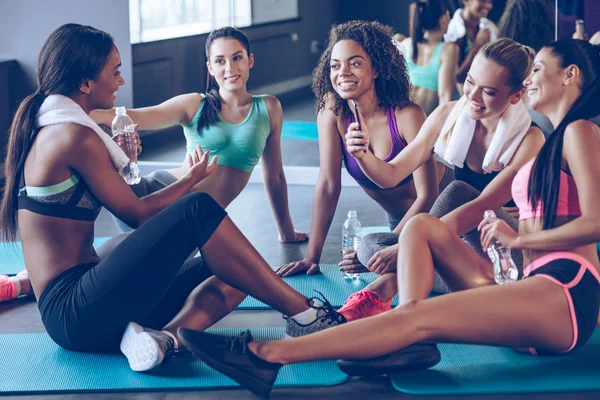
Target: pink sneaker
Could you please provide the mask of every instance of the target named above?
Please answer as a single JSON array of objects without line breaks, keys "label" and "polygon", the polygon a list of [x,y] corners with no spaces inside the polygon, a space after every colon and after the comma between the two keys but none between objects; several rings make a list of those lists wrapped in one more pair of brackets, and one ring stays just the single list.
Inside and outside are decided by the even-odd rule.
[{"label": "pink sneaker", "polygon": [[0,302],[11,300],[17,297],[18,288],[16,283],[9,277],[5,275],[0,275]]},{"label": "pink sneaker", "polygon": [[368,317],[380,314],[391,309],[391,304],[393,299],[385,303],[381,301],[378,293],[370,290],[364,289],[351,295],[337,312],[341,314],[349,321]]}]

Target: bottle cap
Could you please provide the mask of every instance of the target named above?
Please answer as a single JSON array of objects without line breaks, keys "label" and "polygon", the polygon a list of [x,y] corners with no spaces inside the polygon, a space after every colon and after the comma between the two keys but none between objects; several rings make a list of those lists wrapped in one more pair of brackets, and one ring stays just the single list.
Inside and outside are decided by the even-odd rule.
[{"label": "bottle cap", "polygon": [[357,212],[354,210],[350,210],[348,213],[348,217],[355,217],[357,216]]},{"label": "bottle cap", "polygon": [[496,215],[494,211],[492,210],[486,210],[484,213],[484,218],[492,217],[496,217]]},{"label": "bottle cap", "polygon": [[116,115],[127,115],[126,112],[126,108],[123,106],[119,107],[116,107],[115,110]]}]

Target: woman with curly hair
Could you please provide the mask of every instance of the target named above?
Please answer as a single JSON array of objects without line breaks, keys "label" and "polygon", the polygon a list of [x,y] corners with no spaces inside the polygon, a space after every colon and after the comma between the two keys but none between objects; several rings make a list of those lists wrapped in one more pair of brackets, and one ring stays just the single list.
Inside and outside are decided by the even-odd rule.
[{"label": "woman with curly hair", "polygon": [[[411,87],[404,59],[392,42],[392,29],[377,22],[351,21],[333,27],[330,32],[328,45],[313,74],[313,88],[316,98],[318,114],[317,118],[319,134],[320,172],[314,197],[311,234],[307,253],[304,259],[282,266],[277,270],[280,275],[286,276],[305,271],[310,275],[317,272],[324,241],[333,217],[341,189],[341,165],[343,161],[349,173],[370,197],[386,211],[391,229],[399,233],[406,221],[416,214],[429,211],[438,194],[438,183],[443,185],[451,180],[451,176],[444,176],[444,165],[437,165],[432,157],[420,168],[400,182],[386,186],[375,184],[345,147],[344,138],[348,131],[366,131],[371,139],[365,150],[384,162],[393,161],[415,137],[425,120],[425,112],[410,100]],[[344,256],[339,268],[346,272],[366,271],[356,257],[356,251]],[[360,115],[353,115],[350,103],[356,103]]]}]

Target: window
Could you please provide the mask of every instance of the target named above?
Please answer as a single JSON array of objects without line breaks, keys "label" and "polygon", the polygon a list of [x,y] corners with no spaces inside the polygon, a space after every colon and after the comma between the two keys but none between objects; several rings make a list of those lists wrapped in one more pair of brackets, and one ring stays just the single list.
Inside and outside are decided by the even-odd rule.
[{"label": "window", "polygon": [[296,18],[298,17],[298,9],[297,0],[130,0],[130,35],[131,43],[138,43],[206,33],[223,26],[247,27],[251,25]]}]

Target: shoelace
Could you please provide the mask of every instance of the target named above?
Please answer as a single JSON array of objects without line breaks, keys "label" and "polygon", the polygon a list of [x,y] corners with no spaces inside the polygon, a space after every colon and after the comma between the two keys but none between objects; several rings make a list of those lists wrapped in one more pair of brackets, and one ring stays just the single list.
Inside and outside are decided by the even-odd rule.
[{"label": "shoelace", "polygon": [[226,338],[229,343],[229,351],[235,351],[239,354],[245,355],[248,348],[247,344],[253,341],[253,338],[249,330],[247,330],[237,336],[230,337]]},{"label": "shoelace", "polygon": [[[341,314],[337,312],[331,304],[326,298],[320,291],[315,290],[321,297],[313,297],[307,300],[307,304],[311,307],[317,309],[317,316],[323,323],[327,320],[329,325],[332,325],[335,321],[339,324],[346,322],[346,318]],[[312,300],[316,300],[322,303],[321,307],[311,304]]]}]

